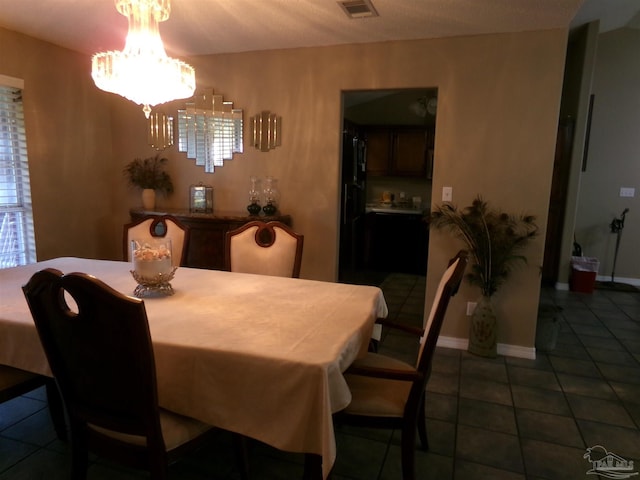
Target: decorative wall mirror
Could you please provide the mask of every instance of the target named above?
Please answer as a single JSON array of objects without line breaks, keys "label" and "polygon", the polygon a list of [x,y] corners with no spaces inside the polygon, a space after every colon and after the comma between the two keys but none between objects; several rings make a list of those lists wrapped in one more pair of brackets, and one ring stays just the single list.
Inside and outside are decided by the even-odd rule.
[{"label": "decorative wall mirror", "polygon": [[206,173],[213,173],[216,167],[223,166],[225,160],[233,159],[233,153],[243,153],[243,110],[233,108],[233,102],[224,101],[222,95],[216,95],[211,91],[194,95],[193,101],[186,103],[186,108],[178,111],[178,129],[179,133],[178,148],[179,152],[186,152],[188,158],[195,159],[196,165],[203,166]]},{"label": "decorative wall mirror", "polygon": [[250,118],[250,126],[252,134],[252,142],[254,147],[264,152],[268,152],[269,150],[281,145],[281,127],[282,119],[274,113],[268,111],[264,111]]}]

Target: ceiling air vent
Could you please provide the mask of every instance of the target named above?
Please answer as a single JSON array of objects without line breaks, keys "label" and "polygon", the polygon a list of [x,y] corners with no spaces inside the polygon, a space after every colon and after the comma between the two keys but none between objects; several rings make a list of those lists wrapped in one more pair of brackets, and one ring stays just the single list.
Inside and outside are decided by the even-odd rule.
[{"label": "ceiling air vent", "polygon": [[344,11],[349,18],[353,18],[374,17],[379,15],[373,6],[370,0],[339,0],[338,3]]}]

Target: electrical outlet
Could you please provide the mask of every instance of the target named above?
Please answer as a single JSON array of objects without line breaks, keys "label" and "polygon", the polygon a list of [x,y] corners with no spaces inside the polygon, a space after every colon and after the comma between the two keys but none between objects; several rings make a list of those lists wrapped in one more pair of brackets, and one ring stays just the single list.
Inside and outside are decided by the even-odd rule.
[{"label": "electrical outlet", "polygon": [[467,306],[466,315],[469,316],[473,315],[474,312],[476,308],[477,304],[476,302],[467,302]]},{"label": "electrical outlet", "polygon": [[442,201],[448,202],[452,201],[452,187],[443,187],[442,192]]},{"label": "electrical outlet", "polygon": [[622,197],[634,197],[635,195],[635,188],[631,187],[621,187],[620,190],[619,196]]}]

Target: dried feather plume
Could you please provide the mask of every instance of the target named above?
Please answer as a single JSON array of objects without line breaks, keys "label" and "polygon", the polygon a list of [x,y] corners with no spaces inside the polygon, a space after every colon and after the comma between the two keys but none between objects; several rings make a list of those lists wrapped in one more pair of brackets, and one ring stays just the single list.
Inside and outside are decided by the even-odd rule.
[{"label": "dried feather plume", "polygon": [[528,260],[521,253],[524,248],[539,232],[533,215],[513,215],[489,208],[488,203],[478,196],[470,206],[460,210],[450,202],[444,202],[431,213],[430,224],[432,228],[449,231],[465,242],[475,262],[467,278],[471,284],[479,286],[484,296],[492,296],[505,281],[517,263],[526,264]]}]

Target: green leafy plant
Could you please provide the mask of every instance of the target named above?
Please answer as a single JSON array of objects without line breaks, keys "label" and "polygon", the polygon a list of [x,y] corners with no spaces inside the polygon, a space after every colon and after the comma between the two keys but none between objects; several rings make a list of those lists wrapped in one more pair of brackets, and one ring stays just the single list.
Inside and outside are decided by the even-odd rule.
[{"label": "green leafy plant", "polygon": [[450,202],[445,202],[434,210],[431,214],[430,224],[432,228],[450,231],[465,242],[475,262],[467,276],[471,284],[479,286],[484,296],[492,296],[504,282],[517,264],[527,262],[526,257],[520,253],[524,248],[539,232],[533,215],[513,215],[489,208],[488,203],[478,196],[470,206],[460,210]]},{"label": "green leafy plant", "polygon": [[124,167],[123,173],[127,178],[130,185],[142,189],[152,189],[162,194],[167,195],[173,193],[174,189],[173,184],[169,175],[164,169],[165,164],[168,162],[168,158],[160,157],[159,154],[153,157],[149,157],[144,159],[136,158]]}]

